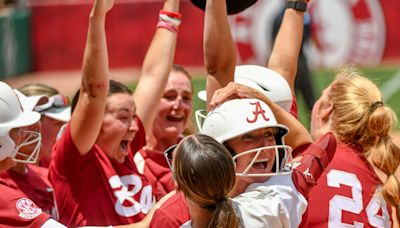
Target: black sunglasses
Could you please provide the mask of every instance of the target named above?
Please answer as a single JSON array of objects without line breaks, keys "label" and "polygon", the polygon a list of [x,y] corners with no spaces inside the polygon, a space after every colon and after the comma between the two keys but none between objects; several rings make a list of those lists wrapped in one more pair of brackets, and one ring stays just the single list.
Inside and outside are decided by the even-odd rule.
[{"label": "black sunglasses", "polygon": [[164,151],[164,156],[171,171],[174,177],[174,174],[172,166],[173,153],[175,149],[177,146],[177,144],[174,144]]}]

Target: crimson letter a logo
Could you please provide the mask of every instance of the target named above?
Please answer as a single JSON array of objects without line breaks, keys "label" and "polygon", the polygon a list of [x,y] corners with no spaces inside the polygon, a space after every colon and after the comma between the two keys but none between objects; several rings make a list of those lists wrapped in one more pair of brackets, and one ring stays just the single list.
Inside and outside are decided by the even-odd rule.
[{"label": "crimson letter a logo", "polygon": [[258,118],[258,117],[260,114],[265,121],[269,121],[269,117],[268,119],[265,115],[265,110],[263,110],[259,101],[258,101],[254,103],[250,103],[251,105],[255,105],[255,109],[252,113],[254,114],[253,118],[251,119],[248,117],[246,118],[247,122],[252,123],[256,122]]}]

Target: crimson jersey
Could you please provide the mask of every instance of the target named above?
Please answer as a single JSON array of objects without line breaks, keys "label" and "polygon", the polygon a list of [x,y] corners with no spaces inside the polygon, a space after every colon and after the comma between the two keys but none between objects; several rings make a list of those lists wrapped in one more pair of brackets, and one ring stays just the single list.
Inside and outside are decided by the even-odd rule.
[{"label": "crimson jersey", "polygon": [[359,152],[343,144],[338,144],[335,156],[332,161],[310,193],[308,213],[308,220],[304,227],[348,227],[352,226],[367,227],[391,227],[391,212],[390,208],[383,198],[379,188],[382,183],[375,173],[371,165],[362,156]]},{"label": "crimson jersey", "polygon": [[28,164],[26,167],[26,174],[21,174],[10,169],[6,172],[1,175],[4,181],[10,186],[21,191],[30,199],[40,208],[46,213],[52,216],[53,219],[58,220],[58,214],[56,206],[54,200],[54,192],[52,187],[48,179],[48,169],[34,165]]},{"label": "crimson jersey", "polygon": [[292,98],[293,99],[292,104],[290,109],[290,113],[297,119],[298,119],[298,114],[297,101],[295,96],[293,93]]},{"label": "crimson jersey", "polygon": [[175,228],[179,227],[183,224],[190,220],[189,210],[187,206],[185,197],[182,192],[178,192],[172,196],[164,202],[160,208],[156,210],[151,220],[150,227],[159,228],[157,227],[170,228]]},{"label": "crimson jersey", "polygon": [[153,189],[153,193],[155,196],[157,201],[161,199],[165,195],[175,189],[175,185],[172,179],[172,174],[164,156],[161,151],[151,150],[142,148],[135,156],[134,159],[140,173],[142,173],[148,180],[151,184]]},{"label": "crimson jersey", "polygon": [[53,148],[53,159],[50,165],[49,178],[53,185],[60,214],[60,222],[68,226],[101,225],[110,225],[127,224],[137,222],[143,219],[153,205],[153,201],[152,188],[145,177],[139,174],[133,160],[133,152],[137,151],[143,147],[145,143],[145,135],[143,127],[139,119],[138,120],[139,130],[136,135],[130,146],[129,153],[124,162],[120,164],[107,156],[98,145],[94,145],[92,149],[85,156],[81,156],[72,141],[71,136],[70,124],[68,124],[62,135]]},{"label": "crimson jersey", "polygon": [[39,208],[29,199],[21,192],[13,187],[8,185],[5,181],[0,178],[0,227],[39,227],[45,223],[49,219],[49,215],[45,213]]}]

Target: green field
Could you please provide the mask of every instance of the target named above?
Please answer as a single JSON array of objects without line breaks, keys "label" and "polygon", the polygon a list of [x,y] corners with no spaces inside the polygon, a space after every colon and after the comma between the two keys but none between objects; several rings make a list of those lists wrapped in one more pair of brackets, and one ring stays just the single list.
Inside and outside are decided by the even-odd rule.
[{"label": "green field", "polygon": [[[391,107],[396,113],[398,118],[400,117],[400,67],[379,67],[377,68],[366,68],[362,70],[364,74],[378,85],[383,93],[384,94],[385,104]],[[320,96],[321,92],[332,80],[334,76],[334,71],[323,70],[321,71],[314,71],[313,73],[314,87],[317,98]],[[194,110],[203,109],[205,108],[205,103],[197,98],[197,92],[205,88],[205,81],[204,76],[200,75],[194,75],[194,80],[193,78],[195,92],[194,95]],[[300,120],[305,126],[309,127],[310,117],[310,112],[306,108],[304,103],[302,99],[301,93],[297,92],[297,98]],[[400,129],[399,124],[396,128]]]}]

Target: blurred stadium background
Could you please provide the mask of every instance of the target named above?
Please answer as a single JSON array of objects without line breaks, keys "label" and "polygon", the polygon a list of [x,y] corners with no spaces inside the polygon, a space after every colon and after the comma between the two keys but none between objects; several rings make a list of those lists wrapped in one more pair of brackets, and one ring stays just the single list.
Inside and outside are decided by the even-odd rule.
[{"label": "blurred stadium background", "polygon": [[[398,28],[400,0],[336,0],[332,1],[320,0],[312,0],[309,10],[312,23],[311,30],[311,40],[305,44],[304,48],[313,72],[313,81],[316,97],[320,95],[321,91],[332,79],[335,69],[338,65],[349,64],[361,67],[364,73],[378,84],[385,96],[386,102],[400,115],[400,32]],[[0,79],[16,87],[28,82],[40,82],[55,86],[62,92],[70,96],[79,86],[80,69],[86,37],[88,15],[92,4],[92,0],[0,0]],[[153,34],[163,0],[115,0],[115,4],[107,19],[107,30],[110,65],[113,76],[133,86],[149,43]],[[272,23],[282,8],[284,0],[259,0],[256,4],[238,15],[230,17],[231,28],[239,51],[238,64],[258,64],[265,65],[271,50],[271,41]],[[194,77],[195,92],[204,88],[204,79],[205,73],[202,54],[203,12],[192,5],[189,0],[181,0],[181,11],[183,15],[183,22],[180,27],[175,62],[187,67]],[[297,92],[301,121],[309,127],[309,113],[305,106],[300,93]],[[205,103],[194,97],[195,109],[203,108]]]}]

